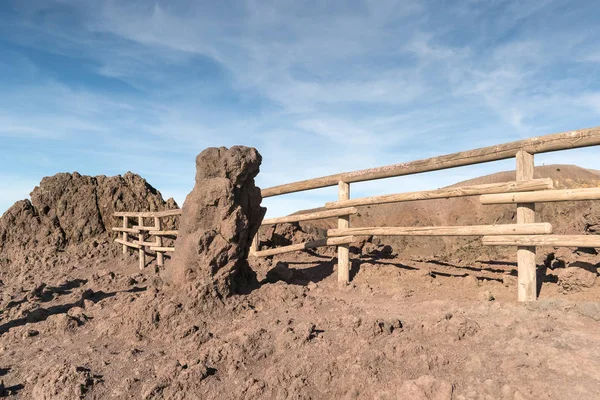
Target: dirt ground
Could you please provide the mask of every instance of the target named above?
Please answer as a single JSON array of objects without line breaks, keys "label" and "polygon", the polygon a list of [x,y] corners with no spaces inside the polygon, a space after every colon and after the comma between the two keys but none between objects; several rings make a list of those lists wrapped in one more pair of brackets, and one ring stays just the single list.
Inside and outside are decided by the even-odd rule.
[{"label": "dirt ground", "polygon": [[[136,254],[122,256],[112,231],[115,210],[162,210],[178,207],[140,177],[131,173],[121,177],[88,177],[77,174],[61,174],[44,179],[29,199],[18,202],[0,218],[0,397],[23,399],[394,399],[420,400],[507,399],[600,399],[600,256],[596,250],[538,248],[539,301],[525,304],[517,302],[515,249],[483,247],[478,238],[364,238],[351,245],[351,285],[338,285],[335,247],[288,254],[269,259],[251,258],[240,293],[229,297],[218,290],[203,290],[213,296],[191,298],[187,285],[169,284],[176,258],[157,270],[154,259],[140,272]],[[514,223],[515,206],[481,206],[476,198],[447,200],[443,199],[360,208],[351,221],[352,226],[424,226]],[[600,234],[600,207],[598,202],[544,204],[536,210],[539,222],[552,222],[558,234]],[[310,225],[285,224],[261,229],[261,246],[272,247],[321,238],[336,220],[322,220]],[[538,177],[551,177],[557,187],[600,187],[598,173],[572,166],[536,167]],[[489,183],[514,179],[514,172],[504,172],[464,183]]]},{"label": "dirt ground", "polygon": [[483,261],[466,267],[442,261],[354,258],[351,285],[339,287],[337,282],[335,259],[314,253],[296,253],[273,261],[255,260],[251,263],[262,283],[245,295],[234,296],[210,312],[188,308],[156,274],[152,263],[141,273],[133,256],[57,272],[56,280],[36,287],[18,287],[17,282],[0,287],[4,296],[0,326],[0,372],[3,383],[1,395],[14,398],[55,399],[90,398],[203,399],[595,399],[600,391],[600,287],[595,283],[589,288],[566,290],[555,281],[552,269],[547,271],[538,302],[526,304],[516,303],[516,266],[511,262]]}]

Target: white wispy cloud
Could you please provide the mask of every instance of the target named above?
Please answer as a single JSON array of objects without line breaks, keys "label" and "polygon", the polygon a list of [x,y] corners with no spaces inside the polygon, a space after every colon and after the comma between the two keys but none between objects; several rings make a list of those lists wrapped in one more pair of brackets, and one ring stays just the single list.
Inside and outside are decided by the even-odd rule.
[{"label": "white wispy cloud", "polygon": [[[242,144],[258,147],[264,158],[259,184],[268,186],[340,172],[408,161],[548,133],[596,125],[600,110],[598,27],[591,16],[600,9],[590,2],[572,2],[567,13],[560,2],[545,0],[507,1],[464,1],[441,8],[436,2],[379,0],[320,3],[308,7],[298,2],[245,0],[229,2],[153,1],[104,1],[90,2],[33,0],[12,5],[20,18],[8,21],[7,40],[19,46],[60,56],[104,81],[88,84],[85,76],[75,84],[67,77],[48,74],[43,65],[21,54],[8,68],[27,70],[30,82],[9,86],[0,100],[0,138],[38,137],[63,141],[90,154],[112,172],[125,168],[141,173],[168,196],[170,190],[179,200],[193,181],[193,156],[207,146]],[[495,170],[509,164],[492,164],[473,168],[357,185],[357,193],[371,194],[397,187],[399,191],[434,188]],[[270,215],[291,212],[296,208],[317,206],[330,193],[326,191],[269,199]],[[69,164],[96,172],[102,165],[91,165],[82,158]],[[583,158],[569,154],[563,161],[576,163]],[[589,156],[585,166],[600,168]],[[111,83],[128,90],[110,90]],[[85,135],[95,138],[95,142],[82,140]]]}]

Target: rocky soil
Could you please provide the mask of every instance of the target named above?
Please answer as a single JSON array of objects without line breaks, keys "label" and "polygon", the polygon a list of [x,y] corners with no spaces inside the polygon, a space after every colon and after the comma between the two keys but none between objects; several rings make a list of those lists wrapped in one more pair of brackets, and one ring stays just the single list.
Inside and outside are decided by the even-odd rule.
[{"label": "rocky soil", "polygon": [[[0,256],[10,260],[1,267],[0,342],[0,396],[28,399],[332,399],[595,399],[600,391],[600,285],[597,277],[600,260],[594,252],[572,249],[548,249],[539,263],[540,299],[533,304],[516,303],[516,268],[514,252],[496,253],[442,252],[449,247],[438,247],[427,254],[371,237],[352,246],[352,284],[340,287],[336,280],[336,260],[333,248],[244,261],[249,237],[241,235],[262,218],[253,182],[261,160],[249,150],[228,151],[224,154],[199,156],[198,170],[214,168],[220,173],[197,176],[197,185],[216,188],[207,194],[192,196],[196,205],[183,212],[212,217],[215,232],[199,236],[198,222],[184,229],[193,240],[180,239],[191,248],[185,257],[168,259],[164,270],[157,270],[153,262],[139,272],[136,254],[121,256],[119,246],[109,243],[112,211],[174,208],[138,177],[129,184],[126,178],[60,177],[49,182],[90,182],[76,191],[68,184],[56,185],[55,195],[42,195],[47,190],[35,189],[31,202],[19,202],[0,219]],[[284,225],[263,230],[263,245],[278,245],[318,236],[324,225]],[[579,209],[551,210],[541,215],[574,222],[568,229],[586,229],[591,235],[599,215],[592,203]],[[365,225],[375,224],[378,211],[361,212]],[[116,192],[100,189],[101,181],[115,182]],[[435,222],[403,219],[403,225]],[[202,246],[211,248],[211,259],[200,265],[207,253]],[[217,283],[212,291],[203,290],[211,280]],[[234,277],[245,279],[246,285],[236,285]],[[85,207],[76,193],[90,200]],[[198,241],[198,237],[213,237],[212,241]]]}]

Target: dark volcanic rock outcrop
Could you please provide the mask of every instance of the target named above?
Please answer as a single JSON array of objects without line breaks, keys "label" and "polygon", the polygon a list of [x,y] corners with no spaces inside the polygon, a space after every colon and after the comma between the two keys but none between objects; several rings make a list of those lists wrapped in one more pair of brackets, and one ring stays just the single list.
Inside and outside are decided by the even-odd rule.
[{"label": "dark volcanic rock outcrop", "polygon": [[61,173],[51,177],[44,178],[31,194],[31,201],[27,200],[17,201],[0,219],[0,275],[3,279],[16,273],[27,274],[32,270],[38,274],[57,265],[75,261],[80,258],[97,256],[103,253],[115,253],[119,250],[111,241],[111,229],[117,221],[113,216],[114,211],[147,211],[177,208],[176,203],[171,199],[165,202],[161,194],[138,175],[129,172],[122,176],[84,176],[77,173]]},{"label": "dark volcanic rock outcrop", "polygon": [[197,170],[195,187],[185,200],[178,238],[175,245],[176,249],[172,262],[173,280],[176,285],[183,285],[188,289],[187,297],[195,301],[202,303],[209,298],[225,298],[236,291],[237,278],[245,276],[250,272],[247,261],[251,239],[257,231],[267,210],[260,206],[262,199],[260,189],[255,186],[254,179],[258,172],[262,159],[256,149],[238,146],[228,149],[223,147],[206,149],[196,157]]}]

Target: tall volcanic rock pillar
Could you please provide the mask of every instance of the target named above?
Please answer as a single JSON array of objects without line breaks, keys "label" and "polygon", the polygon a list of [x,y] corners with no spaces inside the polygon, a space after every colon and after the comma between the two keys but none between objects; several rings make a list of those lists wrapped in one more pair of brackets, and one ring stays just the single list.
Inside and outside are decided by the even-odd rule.
[{"label": "tall volcanic rock pillar", "polygon": [[178,239],[175,244],[175,252],[171,263],[173,284],[183,286],[191,300],[201,302],[210,298],[224,298],[236,292],[237,287],[250,272],[247,260],[252,239],[257,232],[267,209],[260,206],[262,198],[260,189],[255,186],[254,179],[258,173],[262,158],[256,149],[239,146],[229,148],[208,148],[197,156],[195,186],[183,205]]}]

